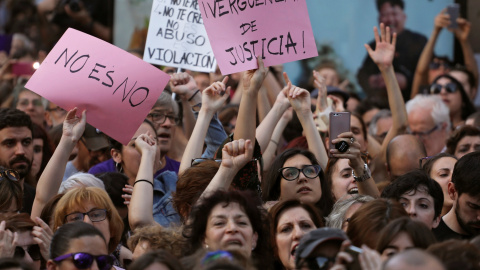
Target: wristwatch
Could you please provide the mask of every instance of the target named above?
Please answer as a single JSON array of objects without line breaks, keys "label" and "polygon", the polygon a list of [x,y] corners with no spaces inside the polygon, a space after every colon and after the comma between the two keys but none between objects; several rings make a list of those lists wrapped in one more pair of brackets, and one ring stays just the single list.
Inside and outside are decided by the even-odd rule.
[{"label": "wristwatch", "polygon": [[353,170],[352,173],[355,181],[360,183],[363,182],[368,179],[371,178],[371,172],[369,168],[365,162],[364,166],[363,175],[362,175],[358,177],[355,174]]}]

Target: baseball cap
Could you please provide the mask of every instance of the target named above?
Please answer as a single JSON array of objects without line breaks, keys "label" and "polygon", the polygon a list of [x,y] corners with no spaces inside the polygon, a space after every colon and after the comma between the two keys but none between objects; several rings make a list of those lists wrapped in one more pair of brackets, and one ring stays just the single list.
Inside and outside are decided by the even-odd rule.
[{"label": "baseball cap", "polygon": [[106,136],[99,130],[87,123],[85,127],[85,130],[82,136],[82,137],[87,148],[91,151],[97,151],[107,147],[109,147],[109,142]]},{"label": "baseball cap", "polygon": [[341,242],[349,239],[345,232],[339,229],[327,227],[322,228],[316,229],[309,232],[301,238],[300,242],[296,251],[295,262],[298,267],[302,259],[309,257],[315,249],[321,244],[327,241],[333,240],[337,240]]}]

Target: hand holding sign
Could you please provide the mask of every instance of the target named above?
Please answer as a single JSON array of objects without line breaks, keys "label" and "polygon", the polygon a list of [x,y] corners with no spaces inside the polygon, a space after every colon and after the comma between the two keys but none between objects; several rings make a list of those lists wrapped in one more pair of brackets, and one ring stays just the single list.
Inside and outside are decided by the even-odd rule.
[{"label": "hand holding sign", "polygon": [[259,57],[257,57],[258,67],[258,69],[249,70],[245,72],[244,72],[242,80],[243,80],[244,91],[258,91],[267,75],[268,71],[268,70],[264,65],[263,60]]}]

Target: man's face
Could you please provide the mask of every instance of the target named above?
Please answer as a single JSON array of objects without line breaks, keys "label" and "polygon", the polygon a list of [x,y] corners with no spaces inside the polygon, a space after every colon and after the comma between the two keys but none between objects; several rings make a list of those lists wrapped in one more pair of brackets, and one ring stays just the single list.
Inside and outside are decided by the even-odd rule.
[{"label": "man's face", "polygon": [[480,234],[480,196],[472,196],[468,194],[464,193],[458,197],[456,204],[455,211],[457,221],[462,229],[468,234],[474,236]]},{"label": "man's face", "polygon": [[26,127],[6,127],[0,131],[0,165],[16,170],[19,174],[20,178],[23,179],[29,174],[31,168],[33,157],[33,142],[31,130]]},{"label": "man's face", "polygon": [[441,152],[445,145],[446,140],[447,136],[446,125],[442,124],[436,125],[433,120],[431,116],[431,111],[427,109],[419,108],[412,111],[408,115],[408,121],[410,129],[410,133],[418,138],[423,143],[425,147],[427,152],[427,156],[432,156],[437,154]]},{"label": "man's face", "polygon": [[[176,123],[170,117],[166,117],[163,123],[151,117],[147,117],[148,120],[152,121],[156,129],[158,137],[158,145],[160,149],[162,156],[166,154],[170,149],[172,139],[175,134],[174,134]],[[158,106],[150,110],[150,114],[166,115],[172,117],[177,117],[176,116],[172,108],[167,106]]]},{"label": "man's face", "polygon": [[379,13],[379,22],[385,24],[385,26],[389,26],[390,27],[392,32],[396,32],[397,34],[401,33],[404,29],[405,22],[406,20],[406,16],[403,10],[400,6],[396,5],[397,6],[393,6],[389,3],[386,3],[381,6]]},{"label": "man's face", "polygon": [[43,126],[44,118],[45,114],[45,110],[43,106],[41,97],[38,95],[30,91],[23,91],[19,94],[19,98],[16,109],[23,111],[30,116],[33,122],[38,125]]}]

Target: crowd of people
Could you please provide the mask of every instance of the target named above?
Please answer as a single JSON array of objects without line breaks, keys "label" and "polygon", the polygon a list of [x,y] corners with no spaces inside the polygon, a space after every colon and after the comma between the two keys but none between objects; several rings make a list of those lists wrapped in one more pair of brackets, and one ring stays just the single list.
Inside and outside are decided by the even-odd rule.
[{"label": "crowd of people", "polygon": [[[102,5],[91,1],[21,0],[0,0],[0,27],[3,36],[11,36],[10,50],[0,50],[0,269],[172,269],[356,269],[369,270],[392,269],[480,269],[480,185],[476,182],[480,171],[480,114],[471,102],[477,94],[478,70],[468,38],[471,24],[461,17],[456,20],[458,27],[452,30],[450,16],[443,10],[436,17],[430,38],[405,28],[405,3],[401,0],[376,0],[380,25],[373,30],[374,41],[365,45],[367,56],[357,75],[366,97],[362,99],[352,93],[333,63],[322,63],[309,74],[311,86],[303,88],[294,84],[280,66],[265,67],[261,58],[257,58],[258,68],[223,77],[220,73],[178,72],[173,67],[161,67],[172,79],[126,146],[87,123],[91,116],[74,108],[68,111],[24,87],[30,75],[16,73],[14,66],[19,63],[41,61],[67,25],[111,41],[111,29],[102,14]],[[433,54],[438,33],[447,29],[454,32],[463,53],[462,65]],[[334,121],[329,115],[348,111],[350,129],[330,138],[329,127]],[[141,55],[141,48],[132,48],[131,53]]]}]

